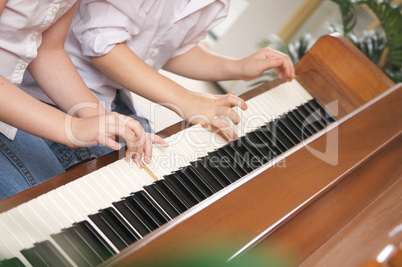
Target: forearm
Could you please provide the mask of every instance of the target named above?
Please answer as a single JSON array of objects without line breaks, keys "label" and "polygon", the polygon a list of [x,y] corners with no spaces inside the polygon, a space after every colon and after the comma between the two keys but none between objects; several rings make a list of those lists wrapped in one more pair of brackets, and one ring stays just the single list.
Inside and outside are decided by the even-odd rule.
[{"label": "forearm", "polygon": [[174,107],[181,107],[184,103],[188,102],[188,98],[194,97],[194,93],[186,89],[162,75],[150,67],[140,58],[127,47],[123,44],[118,44],[107,54],[103,56],[90,58],[98,69],[125,88],[154,102],[164,105],[174,110]]},{"label": "forearm", "polygon": [[9,0],[0,0],[0,17],[2,13],[2,12],[6,5],[8,1]]},{"label": "forearm", "polygon": [[33,98],[25,93],[2,76],[0,76],[0,93],[2,96],[0,99],[0,120],[17,128],[37,136],[57,142],[69,145],[71,145],[66,135],[64,122],[65,122],[66,115],[62,112]]},{"label": "forearm", "polygon": [[234,80],[241,79],[241,68],[240,70],[239,60],[232,58],[216,54],[200,46],[196,46],[184,54],[171,59],[164,65],[163,69],[188,78],[206,81],[215,81]]},{"label": "forearm", "polygon": [[63,48],[52,49],[54,50],[41,51],[38,56],[29,66],[29,70],[41,89],[46,93],[53,102],[64,111],[68,112],[75,108],[79,109],[73,114],[80,117],[85,117],[97,115],[104,112],[104,109],[96,98],[88,88],[83,81]]},{"label": "forearm", "polygon": [[[42,41],[41,45],[38,49],[38,54],[35,60],[33,60],[29,66],[29,71],[42,89],[63,111],[69,112],[71,108],[75,108],[79,105],[100,106],[95,96],[90,91],[85,84],[78,73],[64,49],[64,42],[74,14],[77,3],[54,24],[42,33]],[[96,108],[81,108],[74,115],[84,117],[97,115],[100,111]],[[102,112],[104,111],[103,107],[99,107]]]}]

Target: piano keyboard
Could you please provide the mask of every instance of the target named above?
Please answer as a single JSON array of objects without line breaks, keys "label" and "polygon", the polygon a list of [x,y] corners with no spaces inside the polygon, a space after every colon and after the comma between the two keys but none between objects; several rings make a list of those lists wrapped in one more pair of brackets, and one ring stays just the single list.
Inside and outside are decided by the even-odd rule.
[{"label": "piano keyboard", "polygon": [[279,86],[247,101],[248,110],[244,111],[235,107],[242,120],[234,128],[239,137],[236,141],[228,142],[218,134],[210,132],[197,125],[182,131],[165,139],[171,145],[166,149],[155,145],[151,164],[147,166],[154,176],[124,159],[119,160],[107,166],[18,206],[0,215],[0,266],[97,266],[120,251],[224,188],[275,158],[333,122],[334,118],[295,81]]}]

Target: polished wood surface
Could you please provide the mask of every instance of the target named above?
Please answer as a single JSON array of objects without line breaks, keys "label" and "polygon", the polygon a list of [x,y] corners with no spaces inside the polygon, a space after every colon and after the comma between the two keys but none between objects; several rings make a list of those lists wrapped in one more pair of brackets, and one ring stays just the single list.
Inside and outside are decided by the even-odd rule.
[{"label": "polished wood surface", "polygon": [[[384,192],[398,191],[398,185],[401,175],[401,129],[401,85],[397,85],[392,92],[366,107],[365,105],[394,86],[393,82],[342,36],[330,35],[321,38],[296,66],[297,79],[310,94],[326,105],[337,101],[337,105],[327,107],[343,123],[328,132],[310,138],[311,143],[299,145],[269,169],[265,166],[218,193],[129,247],[108,261],[105,265],[133,266],[134,261],[137,267],[143,264],[160,264],[160,260],[183,258],[183,254],[199,258],[200,253],[213,254],[217,262],[225,261],[236,253],[241,252],[237,259],[251,259],[273,260],[268,251],[281,251],[287,264],[313,266],[321,260],[327,262],[340,255],[328,253],[331,249],[340,245],[329,241],[341,238],[343,229],[353,220],[359,225],[365,210],[375,209],[376,203],[384,203],[381,197]],[[0,212],[5,211],[115,161],[125,153],[115,152],[97,160],[92,161],[67,173],[0,202]],[[285,81],[276,80],[245,93],[242,97],[247,100]],[[184,121],[157,133],[164,137],[172,135],[187,126]],[[326,161],[315,156],[312,151],[326,152],[327,140],[332,142],[332,153],[325,153]],[[368,254],[376,253],[373,248],[364,252],[366,256],[357,257],[353,263],[374,259],[375,255],[368,259]],[[360,244],[355,241],[356,250],[361,250]],[[336,142],[330,139],[337,134],[338,138]],[[383,228],[378,233],[390,230]]]}]

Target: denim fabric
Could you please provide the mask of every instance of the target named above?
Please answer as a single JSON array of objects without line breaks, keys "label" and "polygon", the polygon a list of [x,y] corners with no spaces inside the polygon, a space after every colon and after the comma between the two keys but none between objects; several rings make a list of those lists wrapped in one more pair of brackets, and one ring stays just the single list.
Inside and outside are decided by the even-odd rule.
[{"label": "denim fabric", "polygon": [[[48,145],[62,165],[66,170],[72,166],[83,161],[95,159],[105,155],[113,151],[113,150],[105,146],[101,145],[97,145],[89,147],[77,148],[70,148],[62,144],[61,144],[46,140],[44,140]],[[113,103],[112,102],[113,111],[117,112],[121,114],[129,116],[136,120],[140,122],[146,132],[153,132],[153,131],[149,124],[148,120],[142,118],[135,115],[131,110],[120,98],[118,93],[117,96]],[[122,144],[123,146],[126,144]]]},{"label": "denim fabric", "polygon": [[42,139],[19,130],[14,140],[12,141],[7,138],[2,134],[0,134],[0,199],[5,198],[27,189],[35,185],[45,181],[64,172],[64,169],[60,163],[46,144]]}]

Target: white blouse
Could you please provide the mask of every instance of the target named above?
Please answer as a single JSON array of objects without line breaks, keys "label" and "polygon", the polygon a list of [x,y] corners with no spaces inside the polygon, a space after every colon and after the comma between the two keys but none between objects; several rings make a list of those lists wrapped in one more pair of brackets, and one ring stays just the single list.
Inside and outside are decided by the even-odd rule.
[{"label": "white blouse", "polygon": [[[17,0],[9,0],[0,16],[0,74],[12,83],[17,85],[21,83],[26,69],[28,65],[37,55],[37,50],[41,43],[42,39],[42,32],[50,26],[69,10],[76,0]],[[0,132],[12,140],[15,138],[17,129],[0,121]]]},{"label": "white blouse", "polygon": [[[116,89],[125,89],[106,77],[91,63],[89,57],[106,55],[117,43],[124,43],[152,68],[158,71],[170,59],[188,51],[204,39],[208,31],[222,21],[227,15],[230,0],[204,0],[200,1],[178,0],[99,0],[81,0],[66,42],[66,50],[86,83],[98,99],[104,104],[106,109],[110,110],[112,102],[116,95]],[[128,90],[124,90],[123,100],[140,116],[148,117],[139,106],[134,103]],[[29,87],[26,91],[40,99],[40,96]],[[131,71],[135,76],[135,70]]]}]

